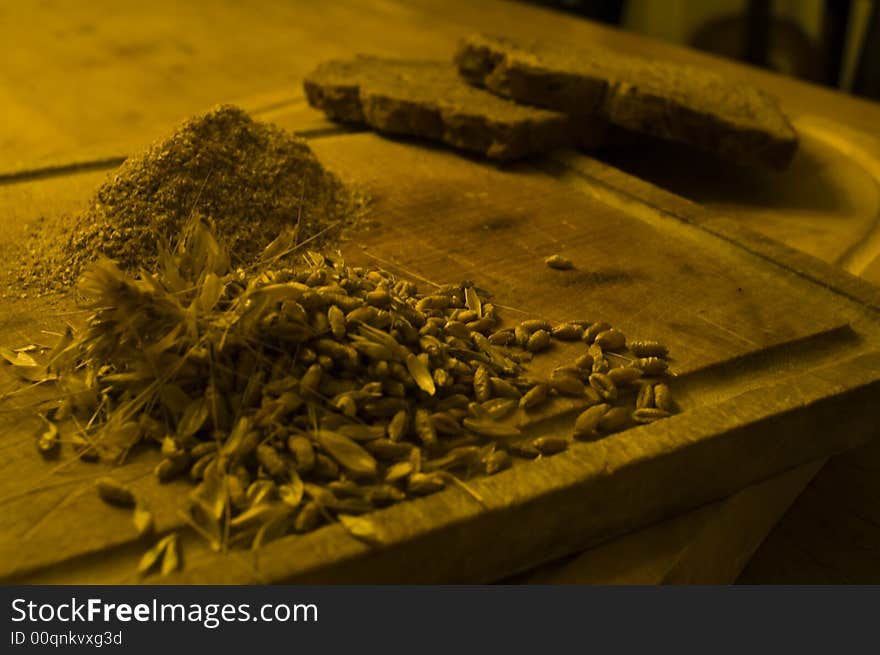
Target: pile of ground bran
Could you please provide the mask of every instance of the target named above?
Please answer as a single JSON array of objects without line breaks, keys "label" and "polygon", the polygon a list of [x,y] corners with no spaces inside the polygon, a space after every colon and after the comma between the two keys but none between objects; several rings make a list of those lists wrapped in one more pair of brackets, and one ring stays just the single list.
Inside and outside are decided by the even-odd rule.
[{"label": "pile of ground bran", "polygon": [[173,247],[189,217],[198,214],[229,248],[234,266],[248,262],[284,229],[299,224],[299,242],[315,237],[310,247],[318,247],[339,236],[340,229],[357,214],[364,200],[348,191],[339,179],[322,166],[305,141],[272,125],[255,121],[244,111],[231,105],[221,105],[204,114],[187,120],[173,134],[128,160],[99,188],[86,210],[63,221],[61,226],[45,224],[38,248],[32,243],[13,276],[22,288],[40,293],[72,287],[86,265],[102,254],[116,261],[123,270],[154,269],[159,244],[163,240]]}]

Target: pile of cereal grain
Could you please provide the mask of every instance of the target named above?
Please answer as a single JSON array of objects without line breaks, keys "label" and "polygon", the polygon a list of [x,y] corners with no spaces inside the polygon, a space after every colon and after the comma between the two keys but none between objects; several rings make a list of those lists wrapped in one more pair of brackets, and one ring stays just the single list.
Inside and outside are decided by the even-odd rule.
[{"label": "pile of cereal grain", "polygon": [[[347,266],[339,256],[309,251],[277,267],[261,263],[249,270],[230,270],[223,246],[196,217],[183,230],[186,237],[175,253],[168,253],[156,274],[133,278],[105,259],[94,264],[82,275],[78,287],[93,314],[80,334],[69,332],[49,357],[44,374],[66,391],[46,413],[47,430],[36,445],[44,457],[57,457],[62,449],[82,459],[122,462],[140,446],[151,445],[164,456],[154,471],[160,483],[187,475],[195,486],[182,501],[188,523],[218,551],[234,544],[255,545],[291,532],[307,532],[329,521],[340,521],[358,537],[373,537],[367,514],[390,504],[433,493],[455,483],[483,502],[466,480],[499,472],[518,459],[548,456],[627,428],[669,417],[676,409],[665,379],[667,348],[658,342],[631,341],[607,323],[575,321],[556,325],[535,318],[504,328],[494,305],[470,282],[439,287],[427,293],[383,270]],[[563,345],[581,343],[581,354],[547,376],[534,377],[528,362]],[[550,412],[580,410],[569,433],[541,434],[533,422]],[[142,573],[152,569],[161,558],[163,571],[178,567],[174,537],[166,537],[147,555]],[[137,506],[133,494],[106,480],[97,489],[107,503]],[[149,514],[145,506],[132,516],[139,533]]]}]

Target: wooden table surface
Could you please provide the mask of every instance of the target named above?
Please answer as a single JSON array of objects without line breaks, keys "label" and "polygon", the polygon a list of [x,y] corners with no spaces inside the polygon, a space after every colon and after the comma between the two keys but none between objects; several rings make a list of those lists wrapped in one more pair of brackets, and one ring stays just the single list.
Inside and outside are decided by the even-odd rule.
[{"label": "wooden table surface", "polygon": [[[24,216],[40,206],[40,181],[53,177],[72,179],[86,172],[108,170],[186,117],[219,102],[237,102],[264,119],[283,117],[286,126],[306,136],[333,129],[303,102],[300,80],[320,59],[359,53],[449,58],[460,35],[482,29],[513,35],[550,37],[565,43],[601,42],[633,52],[712,67],[738,79],[749,80],[776,94],[804,137],[802,152],[792,170],[769,181],[706,161],[674,148],[647,156],[637,151],[599,154],[622,169],[734,219],[738,223],[875,282],[880,282],[880,193],[879,106],[818,87],[520,3],[363,0],[283,6],[274,2],[216,2],[209,9],[163,0],[139,6],[98,0],[91,2],[6,3],[0,11],[6,65],[0,72],[0,103],[6,116],[0,136],[0,194]],[[880,468],[880,449],[873,445],[831,460],[807,486],[819,464],[812,464],[745,491],[725,501],[614,542],[556,568],[534,574],[538,581],[703,581],[734,579],[772,525],[806,484],[805,492],[753,557],[741,579],[751,582],[875,582],[880,579],[880,486],[874,473]],[[596,570],[610,571],[609,561],[619,569],[603,578],[592,577]]]}]

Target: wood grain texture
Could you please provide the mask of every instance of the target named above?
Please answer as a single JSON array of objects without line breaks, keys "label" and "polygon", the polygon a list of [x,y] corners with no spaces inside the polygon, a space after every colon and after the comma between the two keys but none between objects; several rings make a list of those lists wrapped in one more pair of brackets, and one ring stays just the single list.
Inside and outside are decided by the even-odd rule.
[{"label": "wood grain texture", "polygon": [[[648,218],[652,213],[638,207],[646,204],[661,214],[671,212],[680,219],[698,225],[704,230],[747,249],[753,254],[769,261],[782,262],[793,272],[820,285],[831,284],[840,292],[875,309],[880,308],[880,288],[868,281],[831,264],[824,258],[818,258],[772,238],[750,223],[732,218],[726,212],[700,205],[591,157],[575,156],[565,151],[553,154],[552,161],[543,163],[544,169],[576,186],[582,186],[592,195],[616,206],[626,207]],[[587,185],[579,184],[578,177],[587,177]]]},{"label": "wood grain texture", "polygon": [[825,463],[821,460],[803,466],[749,487],[724,500],[711,504],[624,536],[578,554],[540,567],[507,581],[513,583],[544,584],[730,584],[735,582],[764,537]]},{"label": "wood grain texture", "polygon": [[72,153],[97,142],[152,138],[165,132],[174,123],[219,101],[235,102],[288,87],[293,97],[301,97],[299,83],[305,73],[323,59],[361,52],[399,56],[449,58],[459,37],[485,27],[489,16],[496,32],[516,37],[545,36],[564,43],[594,43],[652,57],[712,68],[738,79],[749,79],[778,95],[787,111],[796,116],[808,110],[870,133],[879,110],[874,104],[724,59],[525,4],[496,0],[475,4],[432,0],[372,2],[368,0],[344,0],[329,8],[305,2],[289,7],[261,0],[246,6],[228,1],[182,8],[167,0],[134,7],[100,0],[86,8],[74,2],[4,7],[4,40],[9,63],[0,78],[0,87],[9,95],[10,128],[5,138],[23,140],[8,151],[23,159],[48,151],[60,153],[66,144],[75,144]]},{"label": "wood grain texture", "polygon": [[803,115],[795,123],[802,143],[789,171],[770,175],[746,168],[734,166],[684,148],[656,141],[649,146],[606,149],[598,155],[604,161],[676,194],[692,200],[760,233],[875,282],[880,280],[870,269],[880,252],[880,143],[873,134],[855,130],[835,120]]},{"label": "wood grain texture", "polygon": [[[827,453],[826,448],[845,449],[871,437],[856,421],[836,429],[839,413],[880,393],[880,382],[846,399],[818,401],[806,384],[793,389],[787,381],[754,394],[620,434],[594,444],[577,444],[561,455],[533,462],[471,484],[486,501],[486,510],[459,489],[373,513],[372,520],[388,545],[379,548],[369,547],[348,535],[340,525],[327,526],[308,536],[280,539],[256,554],[243,554],[239,559],[249,565],[244,571],[220,571],[217,558],[208,558],[165,580],[169,583],[252,582],[256,579],[294,583],[484,583],[531,567],[544,560],[584,548],[632,528],[728,494],[790,466],[795,452],[804,457],[796,465]],[[814,411],[803,411],[793,424],[777,412],[793,396],[812,406]],[[842,371],[820,370],[813,393],[826,393],[828,381],[837,380]],[[825,433],[811,445],[825,452],[804,452],[804,436],[812,425]],[[866,372],[880,364],[880,357],[873,356],[864,363]],[[825,439],[833,433],[840,440],[832,445]],[[849,374],[855,363],[845,362],[841,366]]]},{"label": "wood grain texture", "polygon": [[[415,0],[411,2],[348,0],[328,6],[265,7],[263,3],[216,3],[212,12],[163,0],[139,6],[99,1],[86,6],[73,2],[3,4],[0,11],[6,65],[0,73],[0,90],[5,122],[0,134],[0,183],[8,171],[36,181],[0,186],[3,234],[0,250],[12,239],[28,240],[22,224],[37,221],[40,214],[53,221],[55,209],[79,207],[117,161],[167,132],[180,119],[221,101],[232,101],[307,135],[337,131],[298,96],[302,75],[322,59],[361,51],[396,56],[447,56],[461,35],[485,27],[488,19],[497,31],[515,36],[549,36],[563,43],[591,42],[714,69],[772,90],[806,136],[802,152],[810,155],[794,162],[793,176],[755,178],[716,170],[682,152],[653,159],[640,151],[630,159],[649,162],[641,168],[625,168],[665,186],[670,179],[690,181],[689,185],[668,184],[668,188],[724,212],[731,235],[741,223],[832,263],[844,253],[841,263],[868,279],[880,281],[880,258],[869,258],[876,229],[874,198],[861,162],[878,158],[870,137],[880,119],[880,105],[730,61],[515,2],[491,1],[474,3]],[[865,529],[847,530],[876,505],[867,476],[878,455],[870,450],[859,452],[860,484],[848,484],[856,476],[851,465],[829,468],[819,490],[808,490],[809,508],[799,510],[797,529],[783,547],[773,546],[775,556],[763,560],[763,572],[780,568],[780,562],[827,560],[827,551],[839,552],[837,569],[823,569],[829,580],[860,580],[860,564],[870,565],[880,537]],[[1,313],[3,344],[21,344],[33,337],[33,317],[40,316],[39,328],[56,330],[62,309],[18,298]],[[108,580],[126,576],[139,547],[95,554],[89,563]],[[56,580],[73,572],[63,565],[43,579]],[[747,237],[770,258],[778,249]],[[798,581],[799,567],[786,565],[787,581]],[[816,271],[815,263],[806,257],[801,270]],[[79,173],[67,178],[48,178],[53,174]],[[104,160],[103,168],[93,173],[95,160]],[[855,298],[864,291],[864,285],[855,285]],[[845,255],[852,246],[858,256]]]},{"label": "wood grain texture", "polygon": [[322,60],[364,53],[389,56],[451,58],[458,38],[491,25],[494,32],[520,38],[550,38],[563,46],[593,44],[712,70],[773,92],[802,135],[802,149],[788,174],[761,176],[661,144],[647,151],[602,153],[611,162],[691,199],[715,207],[748,227],[880,283],[880,210],[875,183],[852,151],[858,149],[877,162],[876,126],[880,121],[880,105],[725,59],[518,2],[490,0],[481,3],[389,0],[378,4],[369,0],[343,0],[329,8],[308,2],[284,7],[265,0],[244,4],[226,1],[182,8],[167,0],[131,6],[98,0],[87,7],[73,2],[11,4],[0,9],[6,66],[0,73],[0,104],[5,110],[5,129],[0,132],[0,178],[104,161],[119,159],[168,132],[180,121],[219,102],[234,102],[267,118],[282,104],[296,111],[296,131],[307,133],[329,129],[321,114],[307,108],[301,91],[302,77]]},{"label": "wood grain texture", "polygon": [[[254,554],[240,553],[219,560],[197,544],[186,543],[188,565],[175,581],[486,581],[496,579],[722,497],[785,470],[861,443],[869,437],[865,416],[854,409],[880,394],[877,317],[864,303],[809,281],[794,271],[705,230],[693,217],[679,217],[673,202],[661,212],[653,206],[663,198],[649,197],[640,205],[615,205],[590,192],[587,178],[578,186],[526,166],[499,169],[454,154],[363,133],[317,139],[312,146],[329,167],[373,196],[372,224],[344,247],[352,263],[385,262],[390,268],[441,283],[468,278],[493,291],[506,316],[539,315],[558,320],[580,316],[610,320],[634,338],[659,338],[671,345],[675,390],[685,411],[676,417],[593,443],[474,483],[488,510],[457,488],[374,515],[390,547],[371,550],[333,525],[305,537],[284,539]],[[31,440],[40,423],[7,413],[2,418],[9,442],[0,498],[10,526],[0,547],[0,578],[9,581],[128,581],[140,546],[126,513],[99,504],[90,481],[104,470],[83,464],[58,472],[35,456]],[[149,454],[117,472],[145,496],[161,532],[181,526],[176,510],[186,492],[186,483],[158,486],[147,478],[152,461]],[[34,198],[56,199],[43,213],[61,213],[82,195],[55,178],[7,188],[17,206],[30,186]],[[3,345],[14,345],[38,321],[51,324],[51,315],[24,304]],[[555,271],[543,265],[544,256],[559,251],[575,260],[575,271]],[[569,417],[534,425],[536,432],[564,430]],[[26,211],[6,209],[7,221],[21,223]],[[572,356],[560,347],[551,361]]]},{"label": "wood grain texture", "polygon": [[0,146],[4,168],[29,162],[31,167],[47,159],[72,158],[82,150],[115,148],[126,152],[167,133],[176,123],[217,103],[239,101],[284,88],[301,98],[301,77],[325,57],[350,55],[353,49],[389,55],[421,50],[425,56],[451,56],[451,47],[436,39],[426,42],[430,16],[390,3],[378,4],[360,1],[329,5],[304,2],[289,4],[263,0],[247,4],[226,0],[216,3],[187,5],[161,0],[156,4],[122,4],[101,0],[93,4],[65,1],[44,4],[4,4],[0,18],[5,56],[0,82],[0,97],[7,116]]},{"label": "wood grain texture", "polygon": [[377,55],[451,58],[457,38],[490,25],[495,32],[521,38],[547,37],[562,45],[589,42],[647,56],[707,67],[757,84],[778,95],[784,110],[795,117],[808,110],[870,133],[876,123],[877,106],[838,93],[723,59],[521,3],[492,0],[476,3],[429,0],[346,0],[329,6],[321,3],[280,4],[265,0],[245,4],[229,1],[182,6],[170,0],[136,4],[97,0],[86,5],[68,0],[45,4],[5,3],[0,14],[6,65],[0,75],[0,97],[7,112],[7,130],[3,135],[4,162],[12,164],[75,153],[98,144],[132,145],[159,137],[180,120],[219,102],[232,102],[286,87],[298,89],[302,76],[321,60],[364,52]]}]

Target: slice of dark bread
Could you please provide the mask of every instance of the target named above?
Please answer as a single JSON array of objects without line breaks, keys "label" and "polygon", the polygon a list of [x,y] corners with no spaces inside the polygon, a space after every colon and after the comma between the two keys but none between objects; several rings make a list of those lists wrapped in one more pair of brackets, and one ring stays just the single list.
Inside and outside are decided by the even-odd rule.
[{"label": "slice of dark bread", "polygon": [[541,43],[520,44],[504,39],[475,35],[461,41],[455,59],[461,75],[473,84],[484,87],[501,96],[542,107],[558,110],[589,121],[597,114],[615,125],[634,131],[683,142],[741,164],[756,164],[780,170],[787,167],[798,147],[797,134],[772,97],[752,86],[733,82],[713,72],[679,64],[638,58],[596,47],[574,50]]},{"label": "slice of dark bread", "polygon": [[304,89],[310,104],[321,109],[333,120],[363,124],[385,133],[423,137],[499,160],[511,160],[542,153],[557,147],[569,145],[594,146],[601,140],[605,124],[601,119],[590,121],[574,121],[564,113],[518,104],[468,84],[460,77],[453,63],[430,61],[405,61],[366,56],[360,56],[350,60],[325,62],[305,78]]}]

